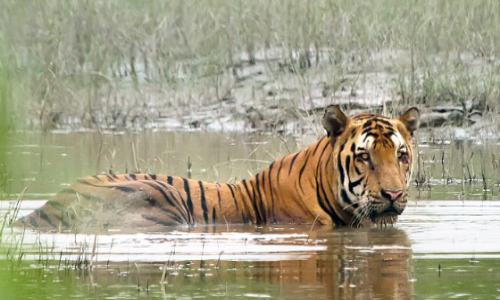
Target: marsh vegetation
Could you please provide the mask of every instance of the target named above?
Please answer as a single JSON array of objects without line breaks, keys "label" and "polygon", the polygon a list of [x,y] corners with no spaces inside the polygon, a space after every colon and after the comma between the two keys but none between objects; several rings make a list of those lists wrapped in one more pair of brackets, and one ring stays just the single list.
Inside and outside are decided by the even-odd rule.
[{"label": "marsh vegetation", "polygon": [[316,112],[331,103],[338,103],[352,110],[361,109],[388,113],[416,104],[425,112],[423,126],[476,124],[477,129],[499,132],[494,123],[498,109],[498,55],[500,12],[494,0],[455,3],[448,1],[402,1],[390,0],[353,2],[347,1],[257,1],[247,2],[207,1],[74,1],[62,3],[58,1],[31,2],[2,1],[0,22],[5,55],[19,80],[15,90],[15,117],[23,127],[43,129],[63,128],[70,129],[123,127],[141,129],[153,127],[182,129],[199,128],[217,130],[252,129],[301,133],[320,129],[310,125]]},{"label": "marsh vegetation", "polygon": [[[0,244],[0,291],[13,299],[131,297],[150,299],[174,297],[301,299],[314,294],[315,298],[383,298],[414,299],[470,297],[489,299],[498,293],[498,215],[500,189],[499,102],[500,8],[495,0],[462,1],[398,0],[362,1],[264,1],[181,0],[163,1],[26,1],[0,0],[0,178],[2,230]],[[13,230],[5,225],[18,215],[26,214],[75,179],[89,174],[136,172],[163,173],[225,183],[249,177],[279,157],[302,148],[324,134],[320,121],[325,105],[338,104],[351,115],[365,110],[395,116],[410,106],[417,106],[422,113],[422,128],[416,138],[416,169],[411,188],[412,201],[395,229],[337,230],[295,226],[256,228],[231,227],[176,231],[164,233],[95,231],[78,234]]]}]

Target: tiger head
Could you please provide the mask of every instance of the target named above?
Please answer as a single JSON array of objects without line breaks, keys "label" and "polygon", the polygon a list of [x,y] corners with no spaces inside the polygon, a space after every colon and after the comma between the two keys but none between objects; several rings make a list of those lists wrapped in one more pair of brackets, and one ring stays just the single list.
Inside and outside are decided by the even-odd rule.
[{"label": "tiger head", "polygon": [[340,208],[348,212],[353,216],[351,225],[359,225],[368,219],[377,224],[391,224],[397,221],[397,216],[401,214],[405,208],[407,203],[408,188],[412,171],[413,153],[412,144],[414,131],[418,128],[420,115],[417,108],[411,108],[399,117],[394,119],[368,114],[362,114],[349,118],[336,106],[329,106],[326,110],[323,119],[323,124],[328,134],[332,148],[334,175],[332,185]]}]

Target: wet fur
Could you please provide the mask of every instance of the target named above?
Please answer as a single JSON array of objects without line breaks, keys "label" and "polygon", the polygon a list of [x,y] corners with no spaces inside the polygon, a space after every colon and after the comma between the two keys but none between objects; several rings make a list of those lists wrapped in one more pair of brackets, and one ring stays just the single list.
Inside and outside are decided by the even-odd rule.
[{"label": "wet fur", "polygon": [[[49,200],[44,206],[23,218],[17,223],[35,227],[64,228],[96,226],[143,228],[159,228],[172,225],[197,225],[245,223],[250,224],[268,224],[311,223],[340,226],[345,225],[358,226],[367,222],[386,224],[393,224],[405,208],[407,199],[407,187],[411,174],[411,164],[413,160],[412,135],[418,126],[418,110],[411,109],[397,119],[365,114],[347,118],[336,105],[326,108],[322,123],[329,134],[305,149],[278,159],[253,177],[234,184],[212,183],[172,176],[148,174],[132,174],[88,176],[72,184]],[[403,191],[399,200],[393,202],[384,200],[382,196],[385,189]],[[371,161],[359,160],[359,150],[367,151]],[[408,160],[399,158],[403,148]]]}]

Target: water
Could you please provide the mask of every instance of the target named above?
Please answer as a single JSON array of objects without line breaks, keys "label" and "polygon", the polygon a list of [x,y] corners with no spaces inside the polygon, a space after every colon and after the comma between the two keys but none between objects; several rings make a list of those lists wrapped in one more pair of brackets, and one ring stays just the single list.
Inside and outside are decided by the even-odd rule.
[{"label": "water", "polygon": [[[500,299],[500,206],[494,180],[488,181],[489,191],[483,193],[483,183],[475,179],[463,187],[452,166],[444,166],[454,181],[450,184],[442,184],[439,165],[427,172],[433,176],[423,190],[411,190],[413,199],[394,227],[362,229],[313,227],[309,226],[229,226],[188,228],[180,227],[164,232],[144,232],[122,231],[113,228],[82,233],[43,233],[29,230],[5,229],[2,236],[0,264],[0,289],[3,299],[247,299],[255,298],[296,299]],[[136,168],[146,171],[186,175],[188,161],[192,162],[192,176],[210,181],[247,177],[277,157],[299,148],[310,142],[264,135],[247,137],[192,133],[180,134],[158,132],[129,135],[97,135],[88,133],[19,137],[20,143],[9,152],[16,167],[11,175],[10,186],[12,201],[28,185],[22,205],[20,215],[26,214],[43,203],[50,195],[75,178],[112,169],[122,171]],[[426,161],[442,151],[451,159],[457,150],[450,145],[433,145],[420,148]],[[0,214],[5,214],[15,201],[0,202]],[[475,162],[469,166],[477,177],[480,166]],[[478,146],[464,151],[485,150],[487,146]]]}]

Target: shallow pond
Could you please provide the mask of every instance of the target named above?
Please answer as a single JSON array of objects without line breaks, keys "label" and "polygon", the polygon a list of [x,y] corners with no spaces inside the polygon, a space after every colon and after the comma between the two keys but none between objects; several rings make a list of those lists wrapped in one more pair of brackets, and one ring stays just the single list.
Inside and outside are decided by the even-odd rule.
[{"label": "shallow pond", "polygon": [[[2,233],[0,268],[0,289],[3,299],[207,299],[215,298],[232,299],[262,298],[291,299],[500,299],[500,205],[494,156],[499,146],[495,143],[446,142],[429,143],[422,139],[419,144],[422,186],[411,190],[412,200],[396,226],[384,228],[356,229],[345,228],[339,229],[305,226],[231,226],[188,228],[173,228],[167,232],[127,232],[110,229],[80,234],[60,233],[54,234],[5,228]],[[173,174],[209,180],[226,181],[250,176],[276,158],[305,146],[315,138],[302,139],[265,135],[149,132],[134,134],[124,133],[82,133],[18,136],[8,150],[11,163],[8,189],[11,201],[0,202],[0,214],[10,213],[17,197],[23,197],[20,214],[26,214],[77,177],[113,170],[118,173],[136,171]],[[486,180],[486,190],[482,180],[484,173]]]}]

